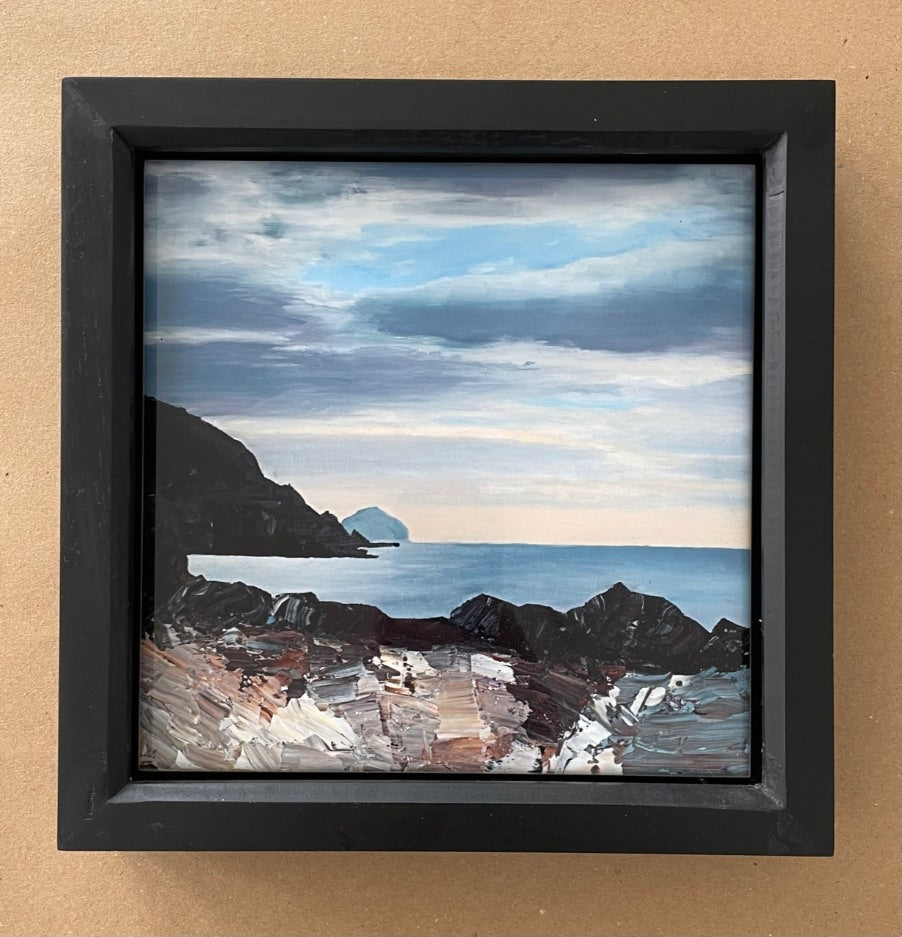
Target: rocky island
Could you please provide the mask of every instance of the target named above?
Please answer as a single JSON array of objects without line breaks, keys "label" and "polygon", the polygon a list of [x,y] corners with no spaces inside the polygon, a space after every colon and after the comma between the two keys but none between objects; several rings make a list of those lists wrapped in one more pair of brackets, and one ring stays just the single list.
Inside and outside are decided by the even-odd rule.
[{"label": "rocky island", "polygon": [[371,506],[359,510],[342,520],[342,526],[351,534],[356,533],[374,543],[381,542],[389,542],[398,543],[409,540],[409,531],[404,523],[376,506]]}]

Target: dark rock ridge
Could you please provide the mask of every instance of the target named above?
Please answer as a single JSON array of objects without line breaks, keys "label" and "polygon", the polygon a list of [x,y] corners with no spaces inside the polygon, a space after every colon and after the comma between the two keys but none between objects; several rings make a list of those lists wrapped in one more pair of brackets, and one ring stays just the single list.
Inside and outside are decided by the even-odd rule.
[{"label": "dark rock ridge", "polygon": [[[568,695],[556,676],[547,687],[548,675],[540,668],[556,668],[580,675],[601,686],[607,681],[610,664],[645,672],[696,673],[709,667],[727,673],[748,665],[748,630],[723,618],[711,634],[664,598],[633,592],[620,582],[566,614],[536,603],[518,606],[491,596],[478,595],[452,611],[448,618],[394,619],[372,605],[321,601],[312,592],[272,596],[260,589],[240,583],[209,582],[202,577],[191,577],[157,612],[156,622],[180,630],[187,628],[214,637],[233,627],[265,627],[275,631],[285,629],[375,648],[381,645],[421,650],[446,645],[513,652],[527,669],[525,684],[533,692],[562,698]],[[559,715],[565,722],[580,700],[574,698]],[[556,722],[547,726],[549,734],[556,730]]]},{"label": "dark rock ridge", "polygon": [[654,663],[665,664],[668,670],[692,674],[708,665],[703,652],[710,635],[698,622],[682,613],[680,609],[663,597],[647,595],[631,591],[622,583],[618,582],[606,591],[594,597],[583,606],[569,610],[567,617],[576,626],[568,629],[574,640],[588,643],[592,657],[603,660],[618,659],[632,667],[644,667]]},{"label": "dark rock ridge", "polygon": [[444,644],[491,646],[490,642],[480,642],[445,618],[423,619],[393,619],[374,606],[363,604],[346,604],[320,600],[312,593],[287,594],[274,597],[261,589],[241,583],[225,583],[208,581],[202,577],[191,577],[156,614],[157,622],[178,628],[188,628],[214,637],[231,628],[262,627],[303,632],[314,637],[334,638],[375,648],[380,645],[408,647],[412,650],[427,649]]},{"label": "dark rock ridge", "polygon": [[264,476],[255,457],[243,444],[186,410],[145,396],[145,434],[155,449],[147,464],[148,522],[150,545],[157,558],[157,596],[168,597],[185,578],[187,554],[268,555],[299,557],[365,557],[370,542],[359,534],[349,534],[333,514],[316,512],[291,485],[279,485]]},{"label": "dark rock ridge", "polygon": [[738,660],[742,667],[748,667],[750,654],[748,629],[734,623],[727,619],[723,618],[717,624],[712,631],[708,640],[701,652],[703,658],[707,666],[712,666],[723,672],[733,669],[739,669],[735,665]]},{"label": "dark rock ridge", "polygon": [[632,669],[660,669],[689,674],[711,666],[723,671],[737,669],[748,662],[748,630],[723,618],[712,634],[665,598],[634,592],[619,581],[581,606],[563,613],[542,605],[526,604],[519,606],[491,596],[479,595],[451,612],[449,620],[473,635],[498,646],[510,648],[526,659],[547,662],[571,663],[581,660],[623,664]]}]

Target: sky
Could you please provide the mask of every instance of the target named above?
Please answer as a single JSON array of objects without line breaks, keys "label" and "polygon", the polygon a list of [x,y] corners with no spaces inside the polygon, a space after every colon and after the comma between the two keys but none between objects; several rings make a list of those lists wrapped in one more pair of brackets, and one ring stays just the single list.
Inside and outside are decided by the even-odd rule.
[{"label": "sky", "polygon": [[374,504],[403,520],[418,541],[749,547],[755,237],[754,166],[735,164],[391,163],[164,160],[145,163],[145,335],[147,392],[202,417],[248,445],[269,477],[292,484],[314,508],[344,516]]}]

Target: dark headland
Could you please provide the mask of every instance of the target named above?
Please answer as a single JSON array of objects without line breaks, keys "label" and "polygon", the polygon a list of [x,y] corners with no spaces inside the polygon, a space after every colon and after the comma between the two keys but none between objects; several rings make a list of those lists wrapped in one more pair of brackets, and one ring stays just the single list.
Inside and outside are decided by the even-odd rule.
[{"label": "dark headland", "polygon": [[280,485],[265,477],[254,455],[242,443],[195,415],[151,397],[145,397],[145,435],[150,453],[146,463],[146,508],[148,547],[156,555],[157,595],[169,595],[187,576],[186,557],[191,554],[309,557],[368,557],[367,548],[376,545],[358,533],[348,533],[333,513],[315,511],[291,485]]}]

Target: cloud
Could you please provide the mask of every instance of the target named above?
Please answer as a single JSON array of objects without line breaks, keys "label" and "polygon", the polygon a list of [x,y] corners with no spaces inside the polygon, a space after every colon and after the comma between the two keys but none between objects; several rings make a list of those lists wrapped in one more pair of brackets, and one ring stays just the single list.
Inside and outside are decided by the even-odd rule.
[{"label": "cloud", "polygon": [[[560,536],[559,527],[539,528],[536,515],[583,517],[571,542],[681,542],[663,520],[683,514],[682,537],[694,518],[697,526],[687,543],[744,546],[748,529],[749,495],[746,459],[737,455],[715,456],[710,453],[668,453],[660,449],[660,439],[626,433],[615,425],[596,425],[597,443],[581,443],[568,434],[568,426],[538,425],[525,434],[506,426],[470,425],[453,428],[410,423],[401,411],[379,423],[349,415],[336,421],[215,419],[215,423],[251,446],[265,470],[280,481],[294,483],[316,507],[349,512],[360,506],[361,498],[397,507],[405,519],[418,526],[421,539],[468,539],[460,531],[483,524],[480,540],[494,540],[497,532],[487,520],[507,511],[505,526],[530,543]],[[650,518],[656,510],[662,520],[653,534],[629,528],[625,516],[643,511]],[[588,536],[586,519],[602,512],[607,524]],[[705,518],[714,510],[723,527],[715,533],[708,529]]]},{"label": "cloud", "polygon": [[[351,255],[367,247],[367,231],[378,231],[374,246],[435,237],[436,230],[551,224],[564,224],[584,229],[596,237],[667,218],[690,232],[699,223],[709,232],[725,225],[733,231],[748,223],[754,179],[753,166],[718,165],[516,164],[314,163],[149,161],[145,165],[148,194],[147,260],[163,265],[176,263],[240,265],[253,270],[259,278],[295,273],[337,248]],[[270,236],[276,226],[280,237]]]},{"label": "cloud", "polygon": [[721,348],[746,349],[751,335],[753,312],[753,248],[747,239],[734,237],[705,241],[667,241],[651,247],[606,257],[589,257],[556,268],[477,273],[439,279],[414,287],[385,290],[357,300],[359,315],[392,335],[432,335],[456,343],[475,344],[507,339],[528,339],[591,349],[611,349],[630,352],[708,345]]},{"label": "cloud", "polygon": [[147,330],[144,336],[145,344],[152,345],[159,343],[195,345],[220,343],[256,344],[265,346],[284,345],[291,341],[284,333],[236,329],[210,328],[197,328],[177,326],[169,326],[162,328]]},{"label": "cloud", "polygon": [[[559,518],[569,537],[585,538],[595,518],[608,527],[579,542],[623,542],[630,534],[609,529],[614,519],[642,524],[641,542],[672,542],[671,529],[696,542],[743,542],[748,527],[754,247],[754,168],[734,165],[472,164],[151,161],[146,164],[146,378],[149,391],[212,420],[250,445],[270,475],[293,483],[323,509],[352,511],[361,502],[405,503],[428,539],[430,518],[450,531],[455,517],[491,516],[503,527],[505,510]],[[695,534],[679,517],[698,518]]]},{"label": "cloud", "polygon": [[[247,318],[318,320],[325,332],[372,330],[396,336],[430,336],[465,344],[524,338],[585,347],[635,351],[697,346],[739,349],[747,346],[751,334],[753,257],[752,167],[729,165],[591,165],[379,164],[159,161],[146,164],[153,200],[146,246],[147,266],[176,286],[156,304],[158,308],[190,307],[182,324],[208,325],[196,320],[204,309],[213,309],[219,326],[246,327]],[[270,308],[248,309],[249,296]]]},{"label": "cloud", "polygon": [[709,290],[704,296],[663,289],[652,295],[624,294],[581,297],[565,301],[554,299],[494,300],[425,304],[404,300],[361,302],[358,308],[363,318],[393,337],[433,336],[455,345],[491,344],[504,340],[532,340],[559,346],[630,353],[679,349],[739,352],[747,348],[752,329],[751,313],[741,319],[735,315],[735,294],[728,290]]},{"label": "cloud", "polygon": [[320,419],[320,409],[297,406],[268,407],[266,413],[222,414],[217,423],[244,438],[260,441],[282,439],[289,450],[295,437],[313,437],[332,441],[337,452],[347,439],[390,440],[413,444],[415,440],[450,451],[465,441],[491,446],[498,444],[532,448],[532,455],[524,463],[531,471],[552,452],[554,459],[574,460],[583,452],[594,460],[605,459],[607,470],[636,476],[648,471],[706,473],[716,465],[720,470],[744,472],[748,467],[747,428],[734,419],[743,401],[750,406],[748,382],[736,381],[728,396],[715,384],[707,394],[697,388],[644,394],[644,400],[629,397],[623,407],[546,406],[511,386],[496,393],[462,386],[433,401],[411,397],[390,402],[357,400],[357,406]]},{"label": "cloud", "polygon": [[512,299],[555,298],[566,299],[648,289],[660,289],[668,285],[673,289],[697,289],[714,281],[732,280],[738,284],[745,282],[753,250],[747,239],[731,236],[687,241],[669,240],[636,250],[602,256],[589,256],[558,267],[499,272],[493,271],[439,279],[416,287],[392,290],[381,295],[392,297],[410,297],[414,300],[435,303]]},{"label": "cloud", "polygon": [[381,345],[334,349],[320,345],[278,344],[248,352],[217,341],[150,343],[147,354],[149,380],[163,399],[184,406],[191,402],[196,413],[205,416],[241,413],[298,414],[320,418],[371,407],[378,408],[405,402],[417,406],[428,400],[440,400],[448,391],[461,386],[490,388],[503,369],[424,348]]},{"label": "cloud", "polygon": [[645,390],[656,388],[673,389],[698,387],[752,374],[752,363],[748,355],[673,352],[669,353],[622,353],[525,341],[505,341],[464,349],[461,353],[468,360],[493,365],[519,366],[530,371],[529,381],[532,385],[541,380],[562,383],[575,389],[589,390],[603,384]]}]

